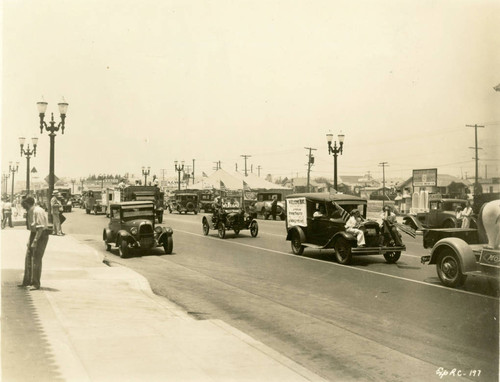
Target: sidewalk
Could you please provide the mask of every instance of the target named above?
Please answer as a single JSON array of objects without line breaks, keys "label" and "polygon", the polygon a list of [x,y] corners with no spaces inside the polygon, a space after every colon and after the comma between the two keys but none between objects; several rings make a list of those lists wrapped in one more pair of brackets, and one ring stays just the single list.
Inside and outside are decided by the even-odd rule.
[{"label": "sidewalk", "polygon": [[320,377],[241,332],[218,320],[196,320],[189,316],[168,300],[153,294],[145,278],[125,267],[108,267],[97,252],[68,235],[61,237],[50,236],[43,263],[42,290],[32,291],[17,287],[23,276],[25,248],[29,232],[20,227],[4,229],[1,236],[2,279],[2,379],[8,381],[121,381],[322,381]]}]

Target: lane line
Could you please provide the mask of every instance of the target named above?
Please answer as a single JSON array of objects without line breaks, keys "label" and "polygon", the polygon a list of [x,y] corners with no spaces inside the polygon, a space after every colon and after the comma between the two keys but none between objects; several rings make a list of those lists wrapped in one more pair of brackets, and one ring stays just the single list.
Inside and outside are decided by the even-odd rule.
[{"label": "lane line", "polygon": [[433,284],[422,281],[407,278],[360,268],[346,266],[333,262],[305,257],[301,257],[296,255],[284,252],[237,242],[233,242],[214,237],[203,235],[177,229],[174,231],[186,234],[206,238],[204,239],[216,240],[222,243],[232,244],[273,253],[306,260],[319,262],[343,268],[344,269],[369,273],[379,275],[404,281],[407,281],[427,286],[434,287],[450,291],[481,297],[498,301],[498,297],[489,296],[477,293],[451,288],[441,285]]}]

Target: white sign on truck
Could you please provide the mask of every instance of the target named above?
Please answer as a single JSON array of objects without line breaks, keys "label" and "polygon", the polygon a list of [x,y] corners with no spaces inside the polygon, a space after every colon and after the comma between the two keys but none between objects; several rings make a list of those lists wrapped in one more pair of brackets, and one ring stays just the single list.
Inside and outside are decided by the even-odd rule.
[{"label": "white sign on truck", "polygon": [[306,197],[300,197],[298,198],[293,198],[287,199],[287,221],[289,227],[294,226],[298,226],[307,227],[307,212]]}]

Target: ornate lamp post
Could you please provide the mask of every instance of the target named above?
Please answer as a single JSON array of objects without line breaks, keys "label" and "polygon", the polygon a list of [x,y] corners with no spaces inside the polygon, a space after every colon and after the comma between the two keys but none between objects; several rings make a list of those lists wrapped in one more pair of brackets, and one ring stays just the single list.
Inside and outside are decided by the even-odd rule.
[{"label": "ornate lamp post", "polygon": [[147,170],[143,165],[142,170],[142,175],[144,175],[144,185],[147,186],[147,177],[150,173],[150,168],[148,165]]},{"label": "ornate lamp post", "polygon": [[326,134],[329,154],[333,154],[334,158],[334,188],[337,192],[337,158],[338,154],[342,155],[343,149],[343,144],[345,135],[341,133],[340,132],[338,136],[339,146],[337,146],[337,142],[335,140],[332,148],[332,146],[333,134],[329,132],[329,133]]},{"label": "ornate lamp post", "polygon": [[26,139],[24,137],[20,137],[19,140],[20,145],[21,157],[24,155],[22,154],[24,154],[27,160],[26,182],[27,195],[28,194],[30,193],[30,159],[31,155],[35,156],[36,158],[36,149],[38,140],[39,139],[35,137],[31,138],[33,146],[33,149],[30,150],[30,145],[28,144],[25,150],[24,145]]},{"label": "ornate lamp post", "polygon": [[12,175],[12,179],[11,194],[11,203],[13,203],[14,199],[14,182],[15,174],[18,170],[19,162],[16,162],[15,167],[14,164],[11,162],[9,162],[9,173],[13,174]]},{"label": "ornate lamp post", "polygon": [[[49,131],[50,143],[49,184],[49,199],[54,191],[55,178],[54,167],[54,159],[55,139],[56,133],[60,128],[62,134],[64,134],[66,113],[67,111],[68,105],[63,98],[63,102],[58,103],[61,121],[56,125],[54,118],[53,113],[51,113],[51,121],[49,121],[50,127],[44,120],[44,118],[48,103],[44,101],[37,102],[40,120],[40,131],[42,135],[44,127],[48,133]],[[49,221],[53,220],[52,219],[52,215],[49,208]]]},{"label": "ornate lamp post", "polygon": [[7,195],[8,183],[8,178],[10,177],[10,173],[8,174],[2,174],[2,182],[3,188],[2,192],[6,195]]},{"label": "ornate lamp post", "polygon": [[85,178],[80,178],[79,181],[80,179],[81,187],[81,193],[83,193],[84,185]]},{"label": "ornate lamp post", "polygon": [[76,182],[76,179],[71,179],[72,187],[72,194],[74,194],[74,186]]},{"label": "ornate lamp post", "polygon": [[178,190],[180,190],[180,179],[181,173],[184,169],[184,161],[181,162],[181,165],[178,166],[178,161],[175,161],[175,171],[179,172],[178,173]]}]

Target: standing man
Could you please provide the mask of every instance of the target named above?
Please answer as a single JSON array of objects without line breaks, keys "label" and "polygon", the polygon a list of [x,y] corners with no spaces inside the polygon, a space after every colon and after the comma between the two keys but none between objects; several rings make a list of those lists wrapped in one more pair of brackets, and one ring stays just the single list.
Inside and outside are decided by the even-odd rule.
[{"label": "standing man", "polygon": [[28,226],[31,231],[27,245],[27,249],[25,261],[25,270],[23,282],[18,287],[24,287],[31,286],[30,290],[36,290],[40,289],[41,283],[40,284],[42,265],[42,260],[48,240],[50,230],[48,226],[48,220],[47,213],[39,206],[35,206],[34,197],[28,196],[22,201],[22,205],[27,211]]},{"label": "standing man", "polygon": [[8,199],[3,203],[2,210],[2,217],[1,228],[4,229],[8,221],[9,227],[13,228],[12,217],[12,204]]},{"label": "standing man", "polygon": [[272,198],[271,209],[271,214],[273,218],[273,220],[276,220],[277,208],[278,202],[276,194],[275,196],[274,194]]},{"label": "standing man", "polygon": [[462,223],[461,228],[470,228],[470,224],[473,212],[471,204],[472,203],[468,200],[466,203],[466,205],[462,212]]},{"label": "standing man", "polygon": [[62,206],[62,205],[58,198],[59,193],[55,190],[52,195],[52,198],[50,203],[51,207],[51,211],[53,224],[53,234],[58,236],[62,236],[62,233],[60,219],[60,213]]}]

